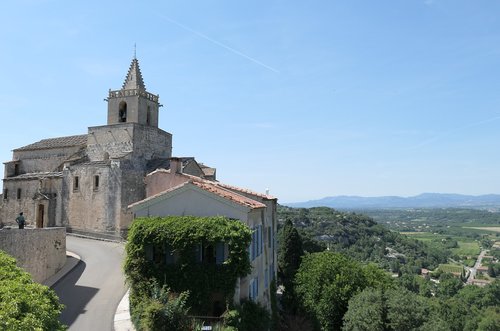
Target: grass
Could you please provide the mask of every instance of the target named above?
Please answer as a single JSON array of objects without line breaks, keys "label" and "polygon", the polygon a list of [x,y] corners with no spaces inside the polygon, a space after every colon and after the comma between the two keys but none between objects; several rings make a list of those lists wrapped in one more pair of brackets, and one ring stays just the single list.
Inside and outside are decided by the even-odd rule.
[{"label": "grass", "polygon": [[453,254],[461,256],[469,256],[473,257],[479,255],[480,251],[480,247],[478,242],[473,241],[475,242],[458,241],[458,248],[453,248],[452,251]]}]

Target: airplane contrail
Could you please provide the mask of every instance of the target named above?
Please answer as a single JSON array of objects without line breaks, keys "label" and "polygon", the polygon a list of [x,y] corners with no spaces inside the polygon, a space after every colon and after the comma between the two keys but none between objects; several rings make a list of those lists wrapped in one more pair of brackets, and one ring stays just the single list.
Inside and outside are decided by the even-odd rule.
[{"label": "airplane contrail", "polygon": [[280,73],[278,70],[260,61],[241,52],[212,38],[200,32],[189,27],[162,14],[157,14],[162,18],[168,21],[185,30],[197,35],[202,38],[211,42],[231,52],[255,63],[263,67],[276,73]]}]

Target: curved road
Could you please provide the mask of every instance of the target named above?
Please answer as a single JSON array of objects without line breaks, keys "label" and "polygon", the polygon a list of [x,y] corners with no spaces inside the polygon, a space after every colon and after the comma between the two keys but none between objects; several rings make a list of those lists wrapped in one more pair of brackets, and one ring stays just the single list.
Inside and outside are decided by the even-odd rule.
[{"label": "curved road", "polygon": [[60,318],[61,322],[69,326],[69,330],[76,330],[106,331],[113,330],[114,315],[117,307],[126,290],[122,268],[122,263],[124,256],[124,244],[66,236],[66,249],[79,255],[81,260],[76,267],[60,280],[53,288],[59,296],[60,300],[66,307],[63,311]]}]

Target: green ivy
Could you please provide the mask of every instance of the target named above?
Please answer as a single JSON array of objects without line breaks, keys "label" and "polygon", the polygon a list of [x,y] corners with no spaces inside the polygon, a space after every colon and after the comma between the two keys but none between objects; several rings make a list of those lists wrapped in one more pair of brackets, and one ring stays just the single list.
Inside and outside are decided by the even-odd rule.
[{"label": "green ivy", "polygon": [[[143,297],[148,295],[148,284],[155,279],[159,284],[168,286],[173,292],[180,293],[184,291],[190,291],[188,304],[193,314],[208,314],[210,310],[210,297],[212,293],[218,293],[222,295],[226,303],[230,303],[233,296],[237,278],[246,276],[251,270],[247,248],[251,241],[251,230],[241,221],[220,217],[171,216],[162,218],[142,218],[134,220],[129,232],[126,248],[127,255],[124,267],[127,279],[131,286],[131,303],[132,309]],[[221,265],[196,262],[194,249],[198,244],[209,245],[215,245],[222,242],[227,244],[229,255]],[[147,249],[153,247],[156,252],[164,252],[167,246],[179,256],[176,264],[167,264],[165,259],[156,262],[147,258]]]}]

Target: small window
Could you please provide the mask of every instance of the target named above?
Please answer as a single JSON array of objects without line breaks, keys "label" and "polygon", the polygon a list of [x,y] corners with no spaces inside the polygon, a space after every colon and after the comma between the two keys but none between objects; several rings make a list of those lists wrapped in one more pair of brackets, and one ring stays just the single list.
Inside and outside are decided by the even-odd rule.
[{"label": "small window", "polygon": [[149,125],[151,124],[151,108],[148,104],[147,109],[146,120],[146,124]]},{"label": "small window", "polygon": [[73,180],[73,191],[79,191],[79,177],[77,176],[75,176]]},{"label": "small window", "polygon": [[98,190],[99,188],[99,177],[100,176],[96,175],[94,177],[94,190]]},{"label": "small window", "polygon": [[18,188],[17,191],[17,198],[18,200],[21,199],[21,188]]},{"label": "small window", "polygon": [[3,200],[7,200],[8,198],[8,189],[4,189],[3,194]]},{"label": "small window", "polygon": [[122,123],[127,122],[127,106],[126,102],[122,101],[119,105],[118,122]]},{"label": "small window", "polygon": [[19,165],[17,162],[14,166],[14,175],[17,176],[19,175]]}]

